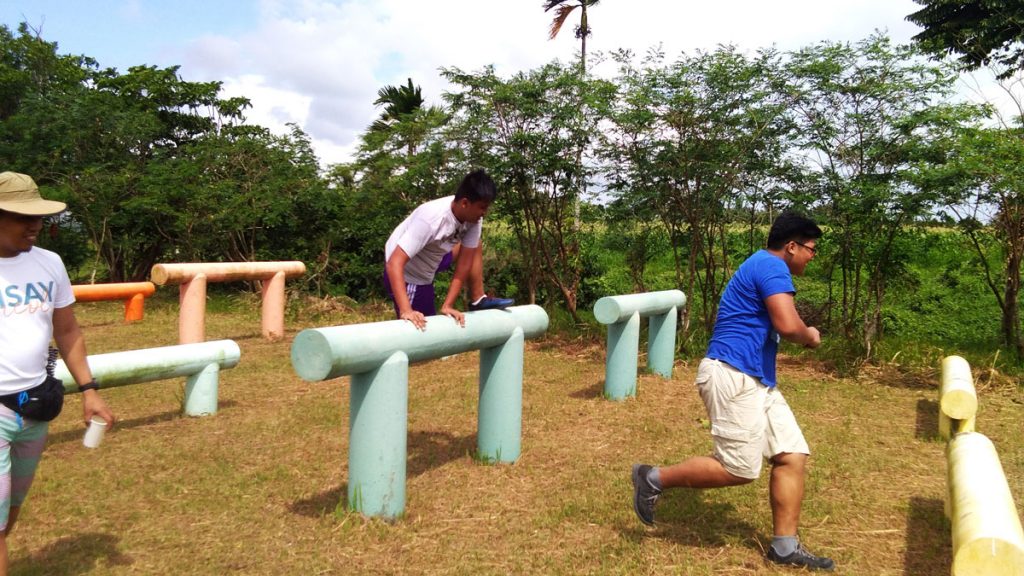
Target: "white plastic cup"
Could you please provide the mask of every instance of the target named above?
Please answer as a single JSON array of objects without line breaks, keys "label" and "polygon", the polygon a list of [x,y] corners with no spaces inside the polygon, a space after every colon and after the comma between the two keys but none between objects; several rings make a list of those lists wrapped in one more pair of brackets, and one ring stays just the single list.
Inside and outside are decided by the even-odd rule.
[{"label": "white plastic cup", "polygon": [[83,440],[83,445],[87,448],[97,448],[100,444],[107,428],[107,422],[101,417],[97,416],[93,416],[88,427]]}]

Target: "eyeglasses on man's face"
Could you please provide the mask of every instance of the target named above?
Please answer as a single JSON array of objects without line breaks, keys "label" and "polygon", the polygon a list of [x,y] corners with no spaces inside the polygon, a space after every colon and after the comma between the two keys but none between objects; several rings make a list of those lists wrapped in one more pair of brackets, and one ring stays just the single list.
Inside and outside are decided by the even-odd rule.
[{"label": "eyeglasses on man's face", "polygon": [[796,244],[806,249],[810,252],[812,257],[816,255],[817,250],[816,246],[810,246],[806,244],[796,241],[792,241]]}]

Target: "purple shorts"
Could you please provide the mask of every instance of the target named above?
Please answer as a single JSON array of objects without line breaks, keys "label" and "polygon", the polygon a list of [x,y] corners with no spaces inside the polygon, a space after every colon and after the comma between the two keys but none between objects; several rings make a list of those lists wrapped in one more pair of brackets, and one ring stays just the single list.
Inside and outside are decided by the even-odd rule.
[{"label": "purple shorts", "polygon": [[[425,316],[432,316],[437,314],[435,289],[433,284],[416,285],[406,283],[407,296],[410,302],[412,309],[421,313]],[[397,305],[394,300],[394,296],[386,270],[383,275],[383,282],[386,292],[393,302],[396,316],[400,318],[400,314]],[[453,252],[448,252],[442,259],[437,268],[437,272],[443,272],[451,268],[453,260]]]},{"label": "purple shorts", "polygon": [[[435,289],[433,284],[416,285],[406,283],[406,292],[411,305],[412,309],[421,313],[425,316],[432,316],[437,314],[435,299]],[[393,301],[396,317],[400,318],[400,314],[386,271],[383,275],[383,283],[387,294]]]}]

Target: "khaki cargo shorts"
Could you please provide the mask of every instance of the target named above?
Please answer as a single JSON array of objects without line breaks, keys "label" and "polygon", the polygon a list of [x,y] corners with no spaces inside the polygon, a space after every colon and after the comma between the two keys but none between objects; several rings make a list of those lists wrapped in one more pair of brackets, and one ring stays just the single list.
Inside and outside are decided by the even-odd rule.
[{"label": "khaki cargo shorts", "polygon": [[704,357],[699,366],[696,379],[698,390],[708,412],[714,444],[714,457],[721,462],[728,472],[738,477],[752,479],[759,477],[764,459],[783,453],[795,453],[810,454],[808,445],[788,404],[776,387],[769,388],[753,378],[718,360]]}]

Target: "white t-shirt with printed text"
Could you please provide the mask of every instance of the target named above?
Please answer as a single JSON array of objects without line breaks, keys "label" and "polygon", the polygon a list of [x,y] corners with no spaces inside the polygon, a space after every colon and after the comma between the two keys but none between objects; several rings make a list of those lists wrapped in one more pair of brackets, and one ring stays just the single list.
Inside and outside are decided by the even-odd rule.
[{"label": "white t-shirt with printed text", "polygon": [[16,393],[36,386],[45,379],[48,350],[53,333],[53,309],[68,307],[75,301],[67,271],[61,259],[56,253],[36,247],[13,258],[0,258],[0,395]]},{"label": "white t-shirt with printed text", "polygon": [[385,263],[389,260],[396,247],[400,246],[409,257],[404,273],[406,283],[421,285],[432,283],[438,266],[445,255],[458,243],[468,248],[474,248],[480,245],[482,221],[462,223],[456,218],[450,208],[455,196],[448,196],[427,202],[419,206],[393,231],[386,244],[385,253]]}]

